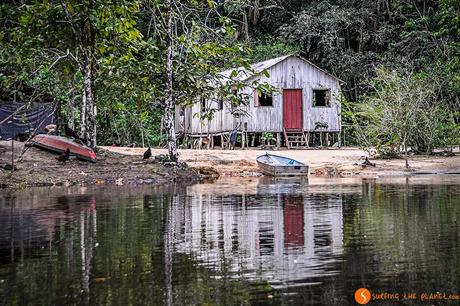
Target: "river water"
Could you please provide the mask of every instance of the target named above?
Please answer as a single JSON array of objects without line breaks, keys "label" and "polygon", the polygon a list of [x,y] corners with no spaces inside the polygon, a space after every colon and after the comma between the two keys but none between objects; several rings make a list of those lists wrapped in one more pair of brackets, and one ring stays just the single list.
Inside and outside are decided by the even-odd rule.
[{"label": "river water", "polygon": [[[269,178],[224,180],[212,183],[189,186],[93,188],[35,189],[12,193],[0,192],[0,305],[32,304],[37,305],[91,304],[144,305],[356,305],[354,294],[359,287],[369,288],[373,298],[369,304],[437,305],[460,304],[456,298],[460,292],[460,176],[428,176],[424,177],[377,179],[274,180]],[[430,301],[422,300],[428,294],[433,294]]]}]

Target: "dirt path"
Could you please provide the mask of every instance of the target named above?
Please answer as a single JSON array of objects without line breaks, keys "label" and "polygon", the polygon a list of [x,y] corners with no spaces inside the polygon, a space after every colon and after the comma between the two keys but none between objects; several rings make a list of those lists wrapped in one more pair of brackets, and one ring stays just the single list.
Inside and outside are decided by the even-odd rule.
[{"label": "dirt path", "polygon": [[[363,150],[355,148],[343,148],[345,149],[313,150],[289,150],[267,151],[273,154],[289,157],[310,165],[311,173],[317,176],[361,176],[366,177],[396,175],[405,175],[413,173],[427,173],[460,172],[460,156],[447,157],[437,156],[410,156],[409,161],[410,169],[405,169],[405,159],[379,160],[374,160],[376,167],[370,167],[362,168],[362,164],[365,154]],[[214,167],[222,176],[255,176],[260,175],[256,162],[256,157],[267,152],[262,150],[253,149],[245,150],[190,150],[179,150],[180,159],[193,167],[206,166]],[[102,147],[106,150],[132,156],[141,156],[146,148]],[[167,154],[167,149],[152,149],[152,155]]]}]

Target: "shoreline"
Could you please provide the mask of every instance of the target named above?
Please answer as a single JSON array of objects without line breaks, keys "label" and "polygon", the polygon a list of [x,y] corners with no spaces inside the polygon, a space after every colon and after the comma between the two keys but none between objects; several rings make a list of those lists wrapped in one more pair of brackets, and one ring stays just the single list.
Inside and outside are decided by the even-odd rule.
[{"label": "shoreline", "polygon": [[[22,189],[31,187],[72,186],[107,186],[111,185],[115,186],[130,185],[134,186],[145,185],[161,185],[176,182],[198,182],[204,178],[192,168],[180,163],[176,165],[168,163],[156,162],[152,159],[143,162],[142,156],[129,156],[100,149],[97,154],[98,158],[96,163],[79,160],[72,156],[65,164],[56,160],[57,154],[34,147],[30,147],[23,157],[22,161],[16,164],[17,170],[13,171],[4,169],[3,165],[11,163],[11,146],[7,147],[5,142],[0,142],[0,188]],[[16,142],[14,144],[16,159],[24,147],[24,143]],[[1,150],[6,147],[7,151]]]},{"label": "shoreline", "polygon": [[[210,167],[224,177],[251,177],[262,176],[256,162],[256,158],[261,155],[267,153],[284,156],[295,159],[310,166],[310,176],[321,177],[359,177],[364,178],[386,176],[400,176],[434,174],[460,174],[460,154],[448,157],[433,155],[410,155],[408,161],[410,168],[406,169],[404,158],[396,159],[370,159],[377,167],[362,166],[366,153],[360,148],[342,148],[340,149],[316,149],[294,150],[278,150],[270,151],[254,149],[236,150],[223,150],[219,149],[205,150],[179,149],[179,158],[192,167]],[[145,148],[107,147],[101,147],[105,150],[129,156],[141,156]],[[167,153],[166,149],[152,149],[153,156]]]},{"label": "shoreline", "polygon": [[[228,178],[263,177],[254,159],[266,152],[289,157],[310,165],[310,178],[366,178],[450,174],[460,174],[460,156],[445,157],[441,156],[410,156],[409,161],[410,169],[405,169],[405,159],[382,160],[378,159],[371,160],[377,167],[365,167],[361,165],[364,160],[365,154],[363,150],[357,148],[290,150],[281,150],[269,151],[253,149],[239,150],[199,150],[179,149],[180,165],[155,161],[154,156],[167,153],[166,149],[152,148],[152,158],[146,161],[141,160],[145,148],[111,147],[98,147],[98,162],[90,163],[72,158],[64,164],[54,159],[58,155],[33,147],[29,148],[23,159],[18,165],[18,169],[12,173],[2,167],[11,160],[11,142],[0,141],[0,188],[24,189],[29,187],[58,186],[94,186],[126,185],[130,186],[149,185],[160,185],[175,182],[188,184],[199,182],[207,178]],[[15,142],[15,156],[19,156],[25,143]]]}]

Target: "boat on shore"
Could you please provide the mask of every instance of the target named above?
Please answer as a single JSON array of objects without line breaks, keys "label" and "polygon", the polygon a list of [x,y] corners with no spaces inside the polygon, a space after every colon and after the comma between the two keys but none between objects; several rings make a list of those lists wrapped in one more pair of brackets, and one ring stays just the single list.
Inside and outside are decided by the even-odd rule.
[{"label": "boat on shore", "polygon": [[96,162],[96,155],[94,151],[90,148],[76,142],[71,139],[65,137],[52,135],[40,134],[35,136],[30,140],[29,145],[38,147],[49,150],[54,152],[61,153],[69,149],[71,155],[75,156],[79,159],[94,162]]},{"label": "boat on shore", "polygon": [[266,154],[259,156],[256,160],[260,169],[265,175],[276,176],[308,176],[309,172],[309,166],[302,163],[296,160],[286,157],[270,154],[266,153]]}]

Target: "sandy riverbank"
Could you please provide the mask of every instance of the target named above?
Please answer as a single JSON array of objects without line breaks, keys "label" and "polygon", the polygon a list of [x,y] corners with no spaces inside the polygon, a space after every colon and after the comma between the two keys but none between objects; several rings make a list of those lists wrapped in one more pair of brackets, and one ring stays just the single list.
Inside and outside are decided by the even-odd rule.
[{"label": "sandy riverbank", "polygon": [[[451,157],[435,156],[409,156],[409,163],[410,168],[406,169],[404,159],[381,160],[373,160],[377,167],[361,167],[365,154],[363,150],[356,148],[322,150],[315,149],[309,150],[287,150],[267,151],[273,154],[289,157],[310,165],[311,174],[317,176],[360,176],[365,177],[402,175],[428,173],[460,173],[460,154]],[[180,159],[193,167],[209,166],[214,168],[223,176],[253,176],[260,175],[256,162],[256,157],[267,152],[259,149],[237,150],[188,150],[179,150]],[[146,148],[101,147],[105,150],[131,156],[141,156]],[[153,155],[166,154],[167,149],[152,149]]]}]

